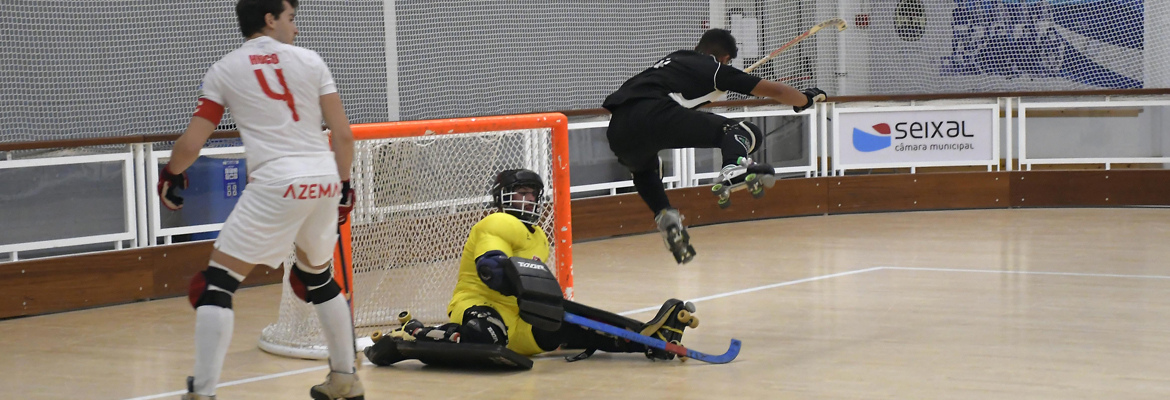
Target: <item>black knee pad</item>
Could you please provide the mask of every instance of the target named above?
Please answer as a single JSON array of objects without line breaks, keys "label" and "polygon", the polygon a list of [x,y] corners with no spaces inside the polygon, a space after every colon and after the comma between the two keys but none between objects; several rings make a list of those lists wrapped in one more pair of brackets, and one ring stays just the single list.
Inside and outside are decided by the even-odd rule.
[{"label": "black knee pad", "polygon": [[495,309],[485,306],[473,306],[464,311],[463,324],[459,327],[460,343],[494,344],[504,346],[508,344],[507,328],[502,317]]},{"label": "black knee pad", "polygon": [[[225,270],[218,267],[208,267],[207,269],[195,275],[192,279],[189,286],[189,301],[194,309],[205,305],[212,305],[224,308],[231,309],[233,295],[241,283],[233,277]],[[214,285],[215,289],[209,288]]]},{"label": "black knee pad", "polygon": [[327,268],[318,273],[312,273],[304,271],[296,266],[295,262],[291,267],[293,272],[290,275],[289,282],[295,294],[302,300],[308,303],[317,304],[321,304],[332,299],[340,294],[340,288],[333,279],[332,274],[332,268]]},{"label": "black knee pad", "polygon": [[747,121],[740,121],[730,120],[724,126],[724,131],[725,135],[731,136],[734,140],[745,148],[747,154],[753,153],[763,143],[764,137],[762,130],[756,125]]}]

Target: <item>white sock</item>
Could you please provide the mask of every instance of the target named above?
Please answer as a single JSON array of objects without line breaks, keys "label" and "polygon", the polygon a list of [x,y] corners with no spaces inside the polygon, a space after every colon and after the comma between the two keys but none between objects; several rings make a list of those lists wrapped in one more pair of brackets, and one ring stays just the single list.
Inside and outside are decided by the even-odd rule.
[{"label": "white sock", "polygon": [[206,396],[214,396],[215,388],[219,381],[224,361],[231,339],[234,323],[234,314],[233,310],[216,306],[207,305],[196,308],[195,346],[196,350],[196,358],[194,370],[194,389],[195,393]]},{"label": "white sock", "polygon": [[354,367],[355,359],[353,324],[349,306],[344,296],[340,295],[315,306],[328,348],[331,369],[336,372],[355,373]]}]

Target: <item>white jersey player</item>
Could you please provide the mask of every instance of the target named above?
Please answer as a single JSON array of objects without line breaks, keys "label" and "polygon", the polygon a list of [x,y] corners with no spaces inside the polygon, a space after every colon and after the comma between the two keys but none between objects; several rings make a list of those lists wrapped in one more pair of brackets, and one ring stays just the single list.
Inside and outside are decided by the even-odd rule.
[{"label": "white jersey player", "polygon": [[[314,400],[364,399],[364,392],[354,370],[355,352],[351,311],[329,268],[338,234],[337,230],[353,206],[349,177],[353,154],[353,136],[329,69],[316,52],[291,45],[298,32],[294,22],[297,0],[240,0],[235,8],[246,43],[213,65],[203,79],[199,101],[186,132],[176,141],[169,164],[161,171],[158,191],[168,209],[182,208],[182,200],[174,191],[186,187],[185,170],[192,165],[226,109],[230,110],[244,143],[249,170],[249,183],[216,239],[208,268],[191,280],[189,298],[196,311],[196,358],[193,377],[188,378],[188,392],[183,399],[212,399],[214,395],[233,330],[232,294],[256,264],[279,268],[295,243],[296,261],[289,281],[300,298],[315,305],[329,349],[331,370],[325,382],[310,389]],[[321,128],[323,121],[332,131],[331,139]]]}]

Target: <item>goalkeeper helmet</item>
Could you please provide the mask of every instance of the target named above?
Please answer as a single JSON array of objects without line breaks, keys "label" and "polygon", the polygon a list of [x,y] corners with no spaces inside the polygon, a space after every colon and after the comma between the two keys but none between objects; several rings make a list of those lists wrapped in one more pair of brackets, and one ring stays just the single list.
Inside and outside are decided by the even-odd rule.
[{"label": "goalkeeper helmet", "polygon": [[497,175],[491,191],[494,207],[513,216],[530,225],[538,223],[542,213],[541,205],[544,185],[542,179],[536,172],[526,169],[511,169],[502,171]]}]

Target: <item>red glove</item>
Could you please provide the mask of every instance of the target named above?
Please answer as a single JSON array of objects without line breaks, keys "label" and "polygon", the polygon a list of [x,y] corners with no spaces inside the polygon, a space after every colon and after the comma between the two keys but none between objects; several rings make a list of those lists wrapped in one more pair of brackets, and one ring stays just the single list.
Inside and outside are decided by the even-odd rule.
[{"label": "red glove", "polygon": [[338,209],[339,213],[338,224],[341,225],[345,224],[348,219],[349,214],[352,212],[355,202],[355,192],[351,187],[350,180],[341,181],[342,185],[340,203]]},{"label": "red glove", "polygon": [[186,172],[177,175],[170,172],[169,164],[161,169],[157,186],[157,191],[160,197],[161,203],[170,210],[177,210],[183,208],[183,198],[179,196],[174,192],[178,189],[188,189],[188,180]]}]

